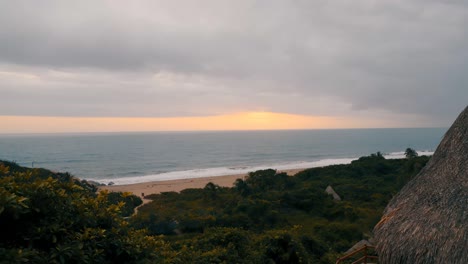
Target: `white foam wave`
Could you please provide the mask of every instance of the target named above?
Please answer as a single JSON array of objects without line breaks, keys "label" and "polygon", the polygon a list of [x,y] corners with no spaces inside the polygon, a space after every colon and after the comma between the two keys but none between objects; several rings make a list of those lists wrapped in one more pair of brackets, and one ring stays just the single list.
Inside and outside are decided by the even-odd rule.
[{"label": "white foam wave", "polygon": [[[401,151],[403,152],[393,152],[386,154],[384,154],[384,157],[387,159],[401,159],[406,157],[405,154],[405,152]],[[433,151],[429,151],[425,150],[423,151],[417,151],[418,155],[423,156],[428,156],[433,155],[434,152]]]},{"label": "white foam wave", "polygon": [[[326,159],[315,161],[302,161],[286,163],[271,164],[267,164],[259,166],[226,167],[220,167],[169,172],[157,174],[140,176],[99,179],[88,179],[90,180],[106,184],[112,182],[117,185],[131,184],[156,181],[173,180],[222,176],[244,174],[254,171],[268,169],[274,169],[282,171],[296,169],[303,169],[321,167],[332,165],[349,164],[353,161],[358,159],[358,157],[353,158],[348,158]],[[393,152],[388,154],[384,154],[384,157],[388,159],[396,159],[405,158],[404,152]],[[418,151],[419,155],[431,155],[434,153],[430,151]]]}]

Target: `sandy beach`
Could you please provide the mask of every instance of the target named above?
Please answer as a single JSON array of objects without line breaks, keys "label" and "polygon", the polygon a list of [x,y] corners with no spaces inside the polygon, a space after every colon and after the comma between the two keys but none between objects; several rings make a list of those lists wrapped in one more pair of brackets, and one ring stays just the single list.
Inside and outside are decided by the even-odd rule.
[{"label": "sandy beach", "polygon": [[[131,192],[136,195],[141,197],[152,194],[157,194],[163,192],[167,192],[172,191],[179,192],[182,190],[190,188],[203,188],[207,183],[211,182],[220,186],[225,187],[232,187],[236,179],[240,178],[244,178],[248,174],[236,174],[238,175],[218,176],[200,178],[182,179],[176,180],[156,181],[132,184],[124,185],[102,186],[98,189],[105,189],[110,191],[121,192]],[[280,171],[281,172],[285,172],[289,175],[292,176],[306,168],[296,169]],[[149,200],[144,199],[145,203]]]}]

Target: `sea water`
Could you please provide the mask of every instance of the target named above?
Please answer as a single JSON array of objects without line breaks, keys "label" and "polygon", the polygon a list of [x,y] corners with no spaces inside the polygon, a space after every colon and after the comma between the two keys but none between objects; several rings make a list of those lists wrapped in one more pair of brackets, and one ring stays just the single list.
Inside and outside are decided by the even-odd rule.
[{"label": "sea water", "polygon": [[404,158],[404,150],[409,147],[415,149],[421,154],[431,155],[442,138],[447,128],[412,128],[410,129],[360,129],[324,130],[255,131],[207,132],[173,132],[127,133],[64,134],[18,135],[0,135],[0,160],[14,161],[20,165],[31,167],[43,167],[54,171],[67,172],[80,178],[93,180],[104,183],[126,184],[150,181],[231,175],[269,168],[283,170],[349,163],[354,159],[380,151],[388,158]]}]

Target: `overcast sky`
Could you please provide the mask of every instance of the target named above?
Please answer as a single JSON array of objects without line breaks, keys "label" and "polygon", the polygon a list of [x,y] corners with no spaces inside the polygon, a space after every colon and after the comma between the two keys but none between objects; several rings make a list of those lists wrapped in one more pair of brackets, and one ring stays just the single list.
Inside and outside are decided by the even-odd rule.
[{"label": "overcast sky", "polygon": [[167,117],[223,115],[241,112],[260,111],[317,116],[349,116],[357,118],[376,118],[383,116],[426,126],[448,126],[468,103],[468,1],[360,0],[336,1],[327,0],[281,1],[221,1],[153,1],[44,1],[0,0],[0,115],[8,116]]}]

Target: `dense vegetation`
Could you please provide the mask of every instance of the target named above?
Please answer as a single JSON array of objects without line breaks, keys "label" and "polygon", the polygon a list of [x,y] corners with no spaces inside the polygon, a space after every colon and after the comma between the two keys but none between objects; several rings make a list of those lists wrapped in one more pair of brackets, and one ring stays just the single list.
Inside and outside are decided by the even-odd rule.
[{"label": "dense vegetation", "polygon": [[[191,248],[186,254],[191,257],[191,261],[199,263],[231,261],[249,263],[293,263],[301,260],[316,263],[333,263],[339,255],[361,239],[370,237],[372,228],[378,221],[385,206],[395,193],[426,164],[428,157],[414,157],[398,160],[387,160],[378,153],[367,157],[363,157],[349,165],[338,165],[306,170],[293,177],[271,170],[255,171],[244,180],[239,178],[232,188],[223,188],[210,183],[203,189],[188,189],[178,193],[170,192],[149,196],[154,201],[140,208],[139,213],[132,221],[134,226],[148,228],[151,235],[164,234],[176,250],[183,255],[186,248]],[[330,184],[341,197],[343,201],[337,201],[323,191]]]},{"label": "dense vegetation", "polygon": [[80,181],[67,174],[55,173],[42,169],[27,169],[8,162],[0,162],[0,225],[1,229],[0,244],[0,263],[139,263],[143,259],[158,259],[158,251],[155,250],[165,243],[153,237],[146,236],[145,232],[132,229],[125,220],[125,204],[138,203],[138,198],[127,193],[121,193],[109,195],[105,192],[96,193],[96,188],[84,181]]},{"label": "dense vegetation", "polygon": [[[203,189],[188,189],[179,193],[169,192],[148,196],[154,201],[139,208],[138,214],[126,220],[135,206],[141,203],[136,197],[125,193],[111,194],[104,192],[96,193],[95,187],[65,174],[52,173],[46,170],[22,168],[12,163],[0,162],[0,223],[3,233],[0,239],[0,260],[5,262],[98,263],[277,263],[333,263],[339,255],[361,239],[372,236],[371,231],[391,197],[427,163],[429,157],[412,155],[406,159],[387,160],[378,153],[355,161],[348,165],[338,165],[306,170],[293,177],[271,170],[251,172],[245,179],[238,179],[232,188],[226,188],[210,183]],[[329,184],[343,199],[339,201],[324,192]]]}]

